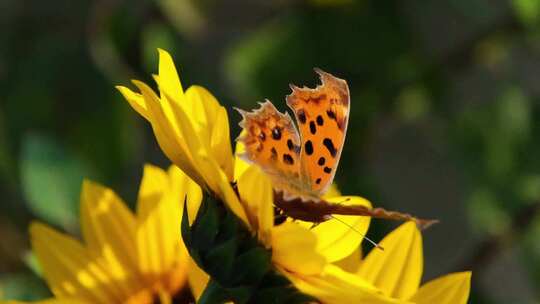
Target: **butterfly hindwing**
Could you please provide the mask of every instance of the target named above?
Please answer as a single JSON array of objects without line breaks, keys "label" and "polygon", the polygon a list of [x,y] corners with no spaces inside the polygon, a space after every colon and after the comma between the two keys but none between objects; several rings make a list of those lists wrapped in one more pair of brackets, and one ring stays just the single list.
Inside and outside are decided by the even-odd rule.
[{"label": "butterfly hindwing", "polygon": [[292,93],[287,96],[287,103],[295,114],[300,134],[301,148],[300,158],[301,168],[301,178],[305,188],[319,196],[324,193],[333,180],[337,168],[344,143],[348,123],[350,99],[349,90],[346,81],[318,69],[314,69],[320,76],[322,84],[314,89],[306,88],[299,88],[291,85]]},{"label": "butterfly hindwing", "polygon": [[[243,157],[249,161],[257,164],[269,175],[273,182],[275,188],[290,191],[298,191],[294,190],[299,187],[300,175],[300,141],[298,133],[289,115],[280,113],[270,101],[262,102],[260,108],[250,112],[239,110],[243,118],[239,125],[244,129],[244,133],[238,138],[243,142],[246,151]],[[288,189],[292,187],[295,189]]]}]

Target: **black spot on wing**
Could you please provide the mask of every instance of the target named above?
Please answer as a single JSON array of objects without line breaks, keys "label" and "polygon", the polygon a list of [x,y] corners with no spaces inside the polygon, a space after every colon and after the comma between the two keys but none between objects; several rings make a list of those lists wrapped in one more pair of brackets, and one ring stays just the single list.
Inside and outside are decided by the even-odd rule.
[{"label": "black spot on wing", "polygon": [[275,148],[273,147],[272,146],[271,153],[271,159],[273,160],[277,160],[277,152]]},{"label": "black spot on wing", "polygon": [[312,155],[313,153],[313,145],[311,141],[309,140],[305,143],[304,147],[307,155]]},{"label": "black spot on wing", "polygon": [[325,173],[330,174],[332,171],[333,170],[329,167],[325,167],[323,170]]},{"label": "black spot on wing", "polygon": [[316,134],[316,126],[314,121],[310,121],[310,124],[309,125],[311,134],[314,134],[312,135]]},{"label": "black spot on wing", "polygon": [[320,157],[318,161],[318,165],[321,166],[323,166],[325,163],[325,159],[324,157]]},{"label": "black spot on wing", "polygon": [[316,119],[317,125],[322,126],[324,122],[324,121],[321,115],[318,115]]},{"label": "black spot on wing", "polygon": [[282,133],[281,135],[281,131],[279,127],[274,127],[272,130],[272,137],[274,140],[278,140],[281,139]]},{"label": "black spot on wing", "polygon": [[316,183],[316,184],[320,184],[321,182],[321,178],[317,178]]},{"label": "black spot on wing", "polygon": [[336,117],[335,113],[331,110],[327,110],[326,112],[329,118],[335,120],[336,118]]},{"label": "black spot on wing", "polygon": [[291,165],[294,164],[294,161],[291,155],[289,154],[283,154],[283,161],[287,164]]},{"label": "black spot on wing", "polygon": [[300,123],[305,124],[306,122],[306,117],[305,113],[303,109],[299,109],[301,110],[298,110],[298,118],[300,122]]},{"label": "black spot on wing", "polygon": [[336,157],[337,153],[337,151],[331,139],[330,138],[326,138],[323,140],[323,144],[327,149],[331,155],[332,157]]},{"label": "black spot on wing", "polygon": [[287,142],[288,149],[292,151],[294,149],[294,145],[291,139],[288,139]]}]

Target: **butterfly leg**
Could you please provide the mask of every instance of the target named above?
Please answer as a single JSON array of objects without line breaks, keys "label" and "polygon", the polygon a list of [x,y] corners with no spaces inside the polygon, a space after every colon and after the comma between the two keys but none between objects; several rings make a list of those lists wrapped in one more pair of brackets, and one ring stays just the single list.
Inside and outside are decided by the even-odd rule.
[{"label": "butterfly leg", "polygon": [[274,224],[277,225],[281,224],[286,221],[287,217],[283,210],[277,207],[274,207]]},{"label": "butterfly leg", "polygon": [[319,222],[313,222],[311,227],[309,228],[312,229],[316,227],[321,223]]}]

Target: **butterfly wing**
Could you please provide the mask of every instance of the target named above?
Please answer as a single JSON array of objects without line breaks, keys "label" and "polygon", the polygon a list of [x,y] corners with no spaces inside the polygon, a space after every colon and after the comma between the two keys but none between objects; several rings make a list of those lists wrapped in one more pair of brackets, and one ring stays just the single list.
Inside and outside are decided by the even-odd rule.
[{"label": "butterfly wing", "polygon": [[350,98],[348,86],[345,80],[336,77],[319,69],[315,69],[323,83],[314,89],[306,88],[300,88],[291,85],[292,93],[287,96],[287,104],[294,112],[299,128],[301,144],[300,161],[300,170],[303,189],[311,191],[318,196],[322,195],[331,184],[334,178],[344,144],[348,122],[350,103]]},{"label": "butterfly wing", "polygon": [[250,112],[238,110],[244,119],[239,123],[244,131],[238,139],[245,145],[246,152],[241,156],[248,161],[259,165],[272,180],[274,188],[288,192],[297,192],[300,187],[300,141],[299,136],[290,116],[279,112],[269,100],[262,103],[260,108]]}]

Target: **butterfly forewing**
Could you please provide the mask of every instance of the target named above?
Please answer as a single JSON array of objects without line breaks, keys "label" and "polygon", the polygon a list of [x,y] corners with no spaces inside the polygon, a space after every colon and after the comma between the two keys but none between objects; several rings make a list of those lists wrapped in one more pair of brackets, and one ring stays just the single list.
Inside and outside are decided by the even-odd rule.
[{"label": "butterfly forewing", "polygon": [[300,133],[301,149],[300,158],[302,183],[306,191],[321,195],[332,182],[338,165],[346,134],[349,114],[349,91],[347,82],[321,70],[316,69],[323,83],[314,89],[291,86],[293,91],[287,98],[287,103],[295,114]]}]

